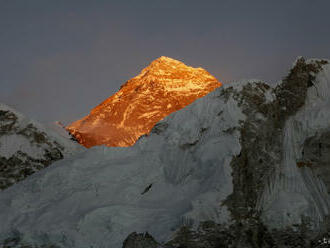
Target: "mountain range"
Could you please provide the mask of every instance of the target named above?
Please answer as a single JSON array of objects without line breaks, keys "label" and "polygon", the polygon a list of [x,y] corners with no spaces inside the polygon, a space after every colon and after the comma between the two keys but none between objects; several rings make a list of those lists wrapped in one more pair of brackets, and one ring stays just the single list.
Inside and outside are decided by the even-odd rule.
[{"label": "mountain range", "polygon": [[[285,78],[274,85],[258,80],[247,80],[220,85],[218,81],[200,68],[201,80],[195,79],[189,74],[189,81],[204,83],[212,82],[209,88],[183,108],[166,116],[157,115],[157,123],[131,139],[117,145],[126,147],[110,147],[115,144],[96,129],[96,140],[90,138],[93,129],[88,133],[71,131],[80,143],[91,148],[77,151],[0,192],[0,243],[5,247],[66,247],[157,248],[278,247],[320,247],[329,239],[330,183],[330,60],[298,58]],[[84,123],[103,122],[98,119],[119,95],[114,95],[96,108],[86,118],[68,127],[84,130]],[[167,64],[176,63],[170,59],[163,57],[151,63],[166,65],[160,76],[151,74],[147,85],[167,74]],[[147,76],[142,72],[138,77],[124,85],[122,89],[134,84]],[[129,97],[122,105],[125,112],[131,102]],[[127,121],[122,112],[116,124]],[[181,86],[173,84],[176,93]],[[67,138],[70,147],[74,142]],[[103,146],[94,146],[100,141]],[[9,131],[4,130],[2,136]],[[133,115],[134,120],[140,119]],[[3,144],[0,148],[3,154]]]}]

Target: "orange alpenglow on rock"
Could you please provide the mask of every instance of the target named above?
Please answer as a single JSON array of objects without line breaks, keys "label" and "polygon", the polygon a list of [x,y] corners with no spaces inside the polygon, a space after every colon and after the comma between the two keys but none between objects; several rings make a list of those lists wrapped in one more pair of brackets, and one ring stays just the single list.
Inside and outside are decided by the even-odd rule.
[{"label": "orange alpenglow on rock", "polygon": [[67,126],[67,130],[85,147],[90,147],[100,145],[125,147],[133,145],[141,135],[148,134],[156,123],[171,113],[180,109],[188,105],[197,99],[209,93],[221,85],[219,81],[205,70],[201,68],[196,68],[190,67],[179,61],[163,56],[155,60],[138,75],[121,86],[119,91],[104,101],[92,110],[89,115]]}]

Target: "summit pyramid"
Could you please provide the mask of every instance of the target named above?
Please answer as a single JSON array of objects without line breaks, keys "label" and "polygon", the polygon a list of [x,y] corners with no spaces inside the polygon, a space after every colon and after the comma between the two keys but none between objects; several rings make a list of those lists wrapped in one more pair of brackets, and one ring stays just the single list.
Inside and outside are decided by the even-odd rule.
[{"label": "summit pyramid", "polygon": [[84,147],[90,147],[98,145],[115,146],[130,146],[134,144],[141,135],[148,134],[156,123],[171,113],[180,109],[188,105],[197,99],[206,95],[222,84],[218,80],[204,69],[190,67],[179,61],[168,57],[163,56],[153,61],[148,67],[142,70],[140,74],[124,83],[118,92],[111,96],[93,109],[90,114],[80,120],[74,122],[66,127]]}]

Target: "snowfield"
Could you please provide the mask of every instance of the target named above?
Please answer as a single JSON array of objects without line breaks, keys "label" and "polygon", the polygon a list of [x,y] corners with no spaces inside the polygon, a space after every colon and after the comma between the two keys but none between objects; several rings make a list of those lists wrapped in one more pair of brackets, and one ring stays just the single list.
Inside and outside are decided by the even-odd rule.
[{"label": "snowfield", "polygon": [[[229,134],[224,131],[237,125],[245,118],[233,98],[226,105],[217,90],[184,109],[171,115],[157,124],[150,136],[141,138],[134,147],[125,148],[94,147],[83,153],[55,163],[50,167],[37,173],[20,183],[0,194],[0,231],[2,238],[6,238],[6,233],[14,230],[24,234],[24,238],[40,244],[47,240],[65,247],[121,247],[123,240],[131,231],[148,231],[158,239],[164,241],[170,238],[173,231],[185,223],[198,223],[199,221],[212,219],[221,222],[229,222],[229,213],[225,207],[220,207],[221,202],[232,192],[232,183],[230,162],[233,155],[240,153],[239,133]],[[149,191],[142,195],[140,194],[152,183]]]}]

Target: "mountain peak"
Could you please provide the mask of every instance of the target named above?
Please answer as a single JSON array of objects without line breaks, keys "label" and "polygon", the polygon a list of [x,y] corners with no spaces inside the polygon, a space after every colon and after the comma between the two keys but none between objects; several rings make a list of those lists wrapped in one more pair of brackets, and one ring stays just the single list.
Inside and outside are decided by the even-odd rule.
[{"label": "mountain peak", "polygon": [[184,63],[180,61],[169,57],[163,56],[162,56],[158,58],[154,60],[153,60],[147,68],[152,68],[160,66],[169,66],[169,68],[176,69],[177,66],[180,66],[189,67],[184,64]]},{"label": "mountain peak", "polygon": [[87,147],[98,145],[117,146],[128,146],[133,145],[140,136],[149,133],[155,124],[169,114],[182,108],[212,91],[222,85],[219,81],[204,69],[190,67],[179,61],[165,56],[161,56],[150,63],[147,67],[142,70],[140,74],[124,83],[118,92],[93,109],[90,114],[82,119],[70,124],[67,128],[75,137],[79,142]]},{"label": "mountain peak", "polygon": [[127,82],[128,84],[137,80],[141,83],[154,82],[162,83],[165,85],[181,84],[184,82],[193,82],[193,84],[198,84],[208,82],[218,82],[218,80],[204,69],[199,67],[197,68],[191,67],[178,60],[164,56],[162,56],[151,62],[148,66],[141,71],[141,73]]},{"label": "mountain peak", "polygon": [[160,56],[160,57],[154,60],[154,62],[156,61],[162,63],[172,63],[170,62],[183,63],[175,59],[165,56]]}]

